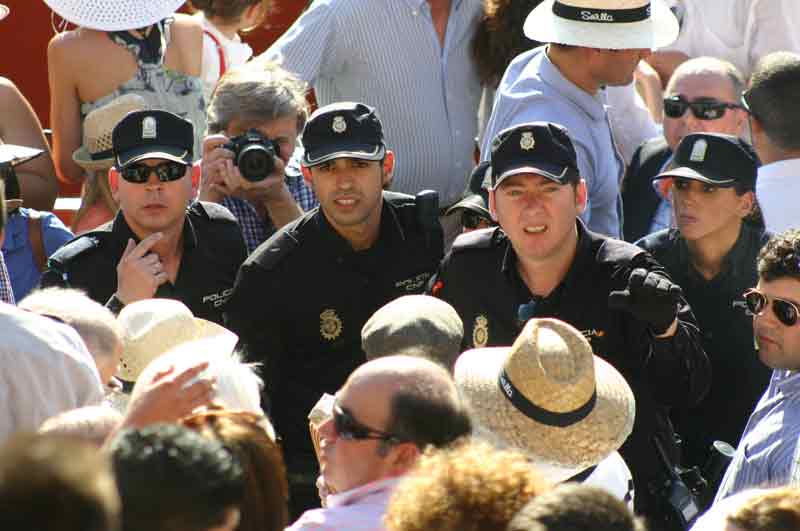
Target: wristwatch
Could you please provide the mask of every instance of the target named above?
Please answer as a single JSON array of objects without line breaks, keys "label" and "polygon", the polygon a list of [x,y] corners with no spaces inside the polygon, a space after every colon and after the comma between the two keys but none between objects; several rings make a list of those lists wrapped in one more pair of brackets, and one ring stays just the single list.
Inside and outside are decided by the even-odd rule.
[{"label": "wristwatch", "polygon": [[108,300],[105,305],[110,311],[116,315],[120,312],[125,305],[125,303],[118,297],[115,292]]}]

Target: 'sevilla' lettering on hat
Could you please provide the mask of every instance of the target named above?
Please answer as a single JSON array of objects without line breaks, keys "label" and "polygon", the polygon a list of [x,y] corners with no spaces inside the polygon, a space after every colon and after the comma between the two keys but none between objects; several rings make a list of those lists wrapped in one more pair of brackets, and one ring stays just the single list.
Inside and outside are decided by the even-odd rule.
[{"label": "'sevilla' lettering on hat", "polygon": [[499,380],[501,387],[504,392],[509,398],[513,398],[514,393],[514,389],[510,382],[506,379],[504,374],[500,374]]},{"label": "'sevilla' lettering on hat", "polygon": [[614,17],[610,14],[606,12],[599,13],[595,13],[588,11],[581,11],[581,16],[582,20],[586,21],[601,22],[615,22]]},{"label": "'sevilla' lettering on hat", "polygon": [[553,4],[552,10],[554,14],[561,18],[584,22],[615,23],[632,23],[644,21],[651,17],[651,7],[649,2],[641,7],[624,9],[598,9],[570,6],[562,3],[556,0]]}]

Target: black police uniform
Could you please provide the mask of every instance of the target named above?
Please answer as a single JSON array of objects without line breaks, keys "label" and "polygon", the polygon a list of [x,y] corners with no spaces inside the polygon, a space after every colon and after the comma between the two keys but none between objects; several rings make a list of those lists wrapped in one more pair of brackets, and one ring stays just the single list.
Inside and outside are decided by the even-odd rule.
[{"label": "black police uniform", "polygon": [[284,453],[293,484],[311,483],[315,499],[317,465],[308,430],[307,415],[322,394],[336,392],[354,369],[366,360],[361,345],[361,328],[373,313],[388,302],[402,295],[421,293],[443,255],[442,230],[425,231],[414,197],[384,191],[379,235],[372,248],[356,252],[334,229],[318,207],[284,227],[257,249],[243,264],[232,295],[226,304],[226,323],[246,345],[250,360],[264,362],[268,396],[276,429],[283,440]]},{"label": "black police uniform", "polygon": [[[246,257],[246,249],[239,226],[229,210],[213,203],[193,202],[187,210],[183,230],[183,252],[175,283],[166,282],[157,289],[155,297],[175,299],[184,303],[197,317],[222,324],[222,305],[232,290],[238,269]],[[56,286],[78,288],[86,291],[90,298],[102,304],[107,304],[117,290],[117,266],[129,240],[140,241],[129,227],[120,211],[114,220],[69,242],[50,257],[47,270],[43,273],[40,283],[41,287]]]},{"label": "black police uniform", "polygon": [[759,251],[769,238],[768,233],[748,223],[743,223],[738,239],[723,261],[722,269],[712,280],[707,280],[692,266],[686,242],[677,230],[659,231],[640,240],[637,244],[652,254],[667,270],[675,281],[682,287],[700,326],[703,347],[711,362],[714,380],[708,395],[698,404],[690,409],[676,408],[671,415],[676,430],[683,440],[682,451],[685,464],[703,466],[709,456],[708,451],[714,439],[722,440],[736,446],[750,415],[768,383],[772,370],[759,361],[753,338],[752,317],[746,313],[742,293],[758,283],[756,260]]},{"label": "black police uniform", "polygon": [[465,348],[511,345],[525,324],[518,319],[519,306],[533,302],[525,318],[553,317],[565,321],[581,331],[591,344],[595,354],[610,362],[629,382],[636,398],[636,417],[633,432],[620,450],[634,475],[637,510],[647,513],[654,502],[648,492],[649,484],[664,476],[652,438],[656,433],[675,458],[675,448],[666,414],[666,405],[694,404],[703,396],[710,382],[708,361],[701,348],[696,324],[689,307],[683,300],[679,303],[677,332],[672,338],[656,340],[648,330],[648,325],[627,312],[609,309],[609,292],[625,289],[632,269],[641,268],[668,276],[663,269],[650,255],[634,245],[590,232],[577,219],[578,239],[576,255],[565,278],[548,297],[533,297],[517,270],[517,258],[509,239],[500,228],[479,230],[459,236],[431,283],[432,293],[453,305],[463,320],[465,333]]}]

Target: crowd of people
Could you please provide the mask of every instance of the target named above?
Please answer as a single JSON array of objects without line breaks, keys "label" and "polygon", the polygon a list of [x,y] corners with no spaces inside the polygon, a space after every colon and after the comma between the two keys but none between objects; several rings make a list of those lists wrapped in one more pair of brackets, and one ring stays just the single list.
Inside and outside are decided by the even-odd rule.
[{"label": "crowd of people", "polygon": [[[109,531],[424,530],[480,531],[779,531],[800,529],[800,252],[800,113],[800,7],[788,0],[314,0],[267,50],[253,50],[241,37],[281,7],[281,0],[190,0],[159,0],[45,0],[58,24],[48,48],[51,139],[31,106],[11,80],[0,82],[0,529]],[[60,185],[81,189],[81,206],[69,227],[52,212]],[[0,31],[22,31],[11,9],[0,3]]]}]

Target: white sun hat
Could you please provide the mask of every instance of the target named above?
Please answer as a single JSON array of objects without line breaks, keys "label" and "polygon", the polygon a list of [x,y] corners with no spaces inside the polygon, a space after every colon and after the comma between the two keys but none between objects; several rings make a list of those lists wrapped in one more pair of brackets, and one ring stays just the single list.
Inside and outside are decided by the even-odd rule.
[{"label": "white sun hat", "polygon": [[524,34],[530,39],[544,43],[555,43],[601,49],[652,49],[667,46],[677,38],[679,31],[678,21],[663,0],[544,0],[526,18],[523,28]]},{"label": "white sun hat", "polygon": [[4,19],[9,13],[10,12],[9,8],[5,5],[4,4],[0,4],[0,20]]},{"label": "white sun hat", "polygon": [[78,26],[103,31],[122,31],[143,28],[151,25],[175,13],[180,6],[184,4],[186,0],[44,0],[47,5],[58,15],[65,20]]},{"label": "white sun hat", "polygon": [[530,319],[512,347],[497,347],[468,350],[457,359],[454,375],[459,392],[469,403],[478,426],[476,433],[489,432],[496,442],[525,451],[552,482],[563,481],[588,468],[597,464],[621,446],[631,432],[635,415],[635,400],[631,389],[621,374],[603,359],[593,355],[591,347],[581,333],[568,324],[554,319]]}]

